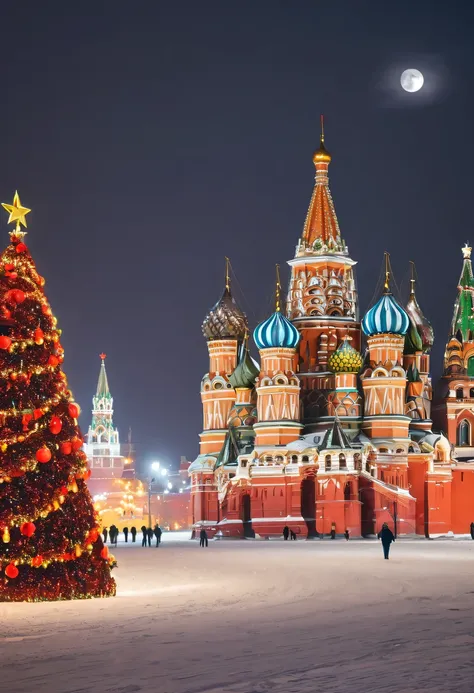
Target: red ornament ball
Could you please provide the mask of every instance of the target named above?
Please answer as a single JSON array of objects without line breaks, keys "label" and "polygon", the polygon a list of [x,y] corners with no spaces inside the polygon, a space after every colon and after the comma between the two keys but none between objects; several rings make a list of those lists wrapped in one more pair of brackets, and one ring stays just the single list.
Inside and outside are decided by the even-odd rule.
[{"label": "red ornament ball", "polygon": [[36,528],[35,524],[31,522],[26,522],[21,525],[20,530],[21,534],[27,537],[27,538],[31,538],[35,532]]},{"label": "red ornament ball", "polygon": [[33,414],[34,420],[37,420],[42,417],[44,412],[43,411],[42,409],[37,408],[36,410],[35,408]]},{"label": "red ornament ball", "polygon": [[13,579],[17,577],[19,573],[18,568],[12,563],[6,567],[5,572],[6,576],[11,579]]},{"label": "red ornament ball", "polygon": [[51,433],[55,435],[59,434],[62,428],[62,422],[59,416],[54,415],[51,419],[49,426],[49,429]]},{"label": "red ornament ball", "polygon": [[44,559],[43,558],[41,555],[36,555],[38,556],[33,557],[31,563],[32,566],[35,567],[40,567],[42,564]]},{"label": "red ornament ball", "polygon": [[67,441],[60,443],[60,450],[61,454],[67,455],[71,454],[72,450],[72,446],[71,442]]},{"label": "red ornament ball", "polygon": [[0,349],[4,349],[5,350],[9,348],[11,344],[12,340],[8,336],[4,335],[0,335]]},{"label": "red ornament ball", "polygon": [[56,366],[59,364],[59,360],[55,355],[51,354],[49,357],[48,361],[48,365],[55,367]]},{"label": "red ornament ball", "polygon": [[80,412],[80,408],[78,404],[74,403],[70,403],[68,407],[68,411],[70,416],[75,419],[79,418]]},{"label": "red ornament ball", "polygon": [[71,441],[72,447],[72,448],[74,451],[78,451],[82,446],[83,445],[83,441],[79,438],[75,438]]},{"label": "red ornament ball", "polygon": [[27,246],[23,243],[18,243],[16,246],[16,252],[19,254],[24,252],[27,250]]},{"label": "red ornament ball", "polygon": [[25,300],[25,293],[21,290],[17,289],[12,292],[12,296],[15,303],[20,304]]},{"label": "red ornament ball", "polygon": [[51,459],[51,451],[46,447],[41,447],[43,448],[39,448],[36,452],[36,458],[38,462],[42,463],[46,463],[50,461]]}]

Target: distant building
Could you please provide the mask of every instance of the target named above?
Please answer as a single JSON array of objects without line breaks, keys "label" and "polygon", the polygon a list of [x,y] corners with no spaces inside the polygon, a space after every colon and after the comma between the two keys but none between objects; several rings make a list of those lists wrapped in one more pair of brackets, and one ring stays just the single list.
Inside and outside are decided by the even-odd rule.
[{"label": "distant building", "polygon": [[93,398],[92,421],[89,427],[84,448],[91,470],[91,476],[88,485],[92,495],[114,491],[113,480],[122,478],[125,466],[124,458],[121,454],[119,438],[119,433],[113,422],[113,399],[109,389],[105,363],[106,354],[101,353],[101,363],[96,393]]}]

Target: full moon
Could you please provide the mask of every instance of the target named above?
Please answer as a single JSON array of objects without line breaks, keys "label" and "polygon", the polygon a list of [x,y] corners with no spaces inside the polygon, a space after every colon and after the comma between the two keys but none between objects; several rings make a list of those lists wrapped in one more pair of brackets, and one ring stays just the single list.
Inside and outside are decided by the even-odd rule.
[{"label": "full moon", "polygon": [[400,81],[402,87],[405,91],[410,92],[415,92],[419,91],[422,87],[424,83],[424,79],[423,75],[420,71],[416,69],[411,68],[404,71],[401,76]]}]

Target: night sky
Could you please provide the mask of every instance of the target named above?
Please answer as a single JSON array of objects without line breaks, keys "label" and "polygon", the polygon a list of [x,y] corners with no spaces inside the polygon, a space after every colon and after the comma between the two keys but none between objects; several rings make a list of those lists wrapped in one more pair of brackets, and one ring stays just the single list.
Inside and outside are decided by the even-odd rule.
[{"label": "night sky", "polygon": [[[176,465],[180,455],[196,457],[201,426],[200,379],[207,369],[207,350],[200,328],[203,317],[223,291],[225,254],[231,257],[235,294],[253,326],[271,311],[275,263],[284,264],[294,256],[315,179],[311,156],[319,141],[319,113],[325,113],[327,150],[331,151],[330,184],[343,236],[357,264],[361,314],[373,298],[385,249],[390,252],[397,282],[406,299],[409,260],[415,260],[419,277],[418,299],[437,332],[432,367],[438,375],[462,262],[460,246],[473,240],[474,80],[473,5],[465,2],[402,1],[394,2],[239,0],[172,2],[40,2],[3,3],[1,16],[0,79],[2,86],[0,200],[10,202],[17,187],[24,205],[31,208],[27,240],[41,274],[46,276],[46,292],[63,332],[66,371],[71,388],[83,408],[82,427],[87,430],[102,350],[108,354],[107,369],[122,441],[130,425],[144,462],[156,458]],[[406,67],[416,67],[425,74],[425,87],[416,95],[402,92],[398,78]],[[7,226],[3,225],[4,246],[8,241]]]}]

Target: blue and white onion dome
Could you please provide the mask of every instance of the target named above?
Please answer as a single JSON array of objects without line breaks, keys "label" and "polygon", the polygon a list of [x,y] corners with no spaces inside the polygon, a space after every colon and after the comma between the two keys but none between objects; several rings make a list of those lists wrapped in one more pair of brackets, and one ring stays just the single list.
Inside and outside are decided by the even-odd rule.
[{"label": "blue and white onion dome", "polygon": [[364,333],[369,337],[379,334],[394,334],[402,336],[406,334],[410,325],[410,321],[406,312],[394,298],[391,293],[386,292],[372,308],[367,312],[362,321],[362,328]]},{"label": "blue and white onion dome", "polygon": [[284,317],[280,311],[276,311],[271,316],[256,327],[253,334],[255,344],[259,350],[278,347],[287,348],[296,348],[300,339],[300,333],[287,318]]}]

